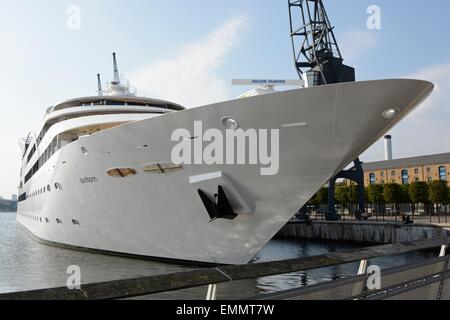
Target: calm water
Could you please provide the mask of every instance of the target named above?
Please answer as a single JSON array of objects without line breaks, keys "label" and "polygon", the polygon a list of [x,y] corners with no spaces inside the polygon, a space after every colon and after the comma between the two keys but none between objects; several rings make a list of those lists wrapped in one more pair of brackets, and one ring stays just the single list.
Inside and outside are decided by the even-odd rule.
[{"label": "calm water", "polygon": [[[66,269],[71,265],[78,265],[81,269],[83,283],[98,282],[109,280],[123,279],[185,271],[193,268],[177,265],[108,256],[75,251],[46,246],[36,242],[17,226],[14,213],[0,213],[0,293],[65,286],[67,279]],[[359,263],[355,263],[334,267],[326,268],[310,271],[218,285],[218,299],[235,299],[245,297],[251,297],[261,293],[267,293],[334,280],[343,277],[349,277],[357,274]],[[256,258],[257,262],[278,260],[319,255],[331,252],[347,250],[358,247],[357,245],[326,243],[320,243],[305,241],[290,241],[272,240],[260,253]],[[376,264],[383,268],[390,268],[424,260],[438,254],[431,252],[422,252],[398,256],[371,260],[371,264]],[[204,299],[206,295],[206,287],[155,295],[142,298],[163,299]]]}]

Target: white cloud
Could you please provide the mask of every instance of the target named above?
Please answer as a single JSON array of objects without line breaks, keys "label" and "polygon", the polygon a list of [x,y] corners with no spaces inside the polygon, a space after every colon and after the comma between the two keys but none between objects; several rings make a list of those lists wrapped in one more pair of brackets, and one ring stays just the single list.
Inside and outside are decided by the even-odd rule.
[{"label": "white cloud", "polygon": [[357,61],[369,51],[377,47],[379,43],[379,32],[371,30],[352,30],[344,33],[339,40],[340,44],[340,48],[343,56],[347,64],[350,63],[354,63]]},{"label": "white cloud", "polygon": [[238,42],[241,34],[247,27],[247,16],[238,16],[228,21],[211,33],[204,40],[189,44],[180,49],[177,56],[154,62],[142,67],[129,75],[131,83],[138,88],[140,95],[170,100],[184,105],[188,107],[194,107],[230,99],[230,90],[227,84],[218,76],[217,71],[222,64],[225,56]]},{"label": "white cloud", "polygon": [[[395,128],[392,130],[394,149],[394,157],[398,158],[438,153],[443,153],[450,152],[450,140],[446,137],[450,137],[450,127],[448,124],[450,117],[450,63],[427,67],[426,68],[404,78],[419,79],[430,81],[435,84],[435,89],[429,98]],[[382,160],[384,157],[383,141],[379,141],[362,156],[367,161]]]},{"label": "white cloud", "polygon": [[430,81],[435,84],[435,89],[429,98],[420,108],[416,109],[412,116],[417,121],[421,121],[429,119],[429,115],[436,112],[441,113],[441,117],[445,115],[450,116],[449,112],[450,104],[450,63],[433,66],[422,70],[421,70],[415,74],[405,77],[407,78],[420,79]]}]

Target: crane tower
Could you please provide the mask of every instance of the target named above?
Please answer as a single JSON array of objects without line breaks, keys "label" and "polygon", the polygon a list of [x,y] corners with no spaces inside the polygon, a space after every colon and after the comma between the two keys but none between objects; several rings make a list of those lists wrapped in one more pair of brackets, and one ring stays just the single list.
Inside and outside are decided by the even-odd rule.
[{"label": "crane tower", "polygon": [[334,34],[333,29],[324,6],[322,0],[288,0],[290,17],[291,33],[292,42],[295,60],[295,65],[300,77],[304,80],[307,86],[314,86],[344,82],[350,82],[355,81],[355,69],[343,64],[344,60],[342,56]]},{"label": "crane tower", "polygon": [[[288,0],[289,7],[290,29],[296,69],[301,79],[305,80],[305,86],[309,87],[355,81],[355,69],[344,64],[343,58],[334,34],[334,28],[331,24],[326,11],[322,0]],[[339,220],[340,218],[336,211],[335,202],[335,187],[337,179],[346,179],[355,182],[358,186],[359,210],[355,215],[359,220],[365,217],[364,175],[361,162],[358,157],[354,162],[354,167],[349,170],[342,171],[329,181],[328,196],[328,210],[326,216],[327,220]],[[308,220],[307,211],[307,205],[298,211],[299,218]]]}]

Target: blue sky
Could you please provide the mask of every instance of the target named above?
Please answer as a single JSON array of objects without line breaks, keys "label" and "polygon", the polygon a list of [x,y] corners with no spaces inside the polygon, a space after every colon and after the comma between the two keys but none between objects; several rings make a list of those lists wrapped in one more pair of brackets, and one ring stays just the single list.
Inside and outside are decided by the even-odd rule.
[{"label": "blue sky", "polygon": [[[2,119],[0,129],[0,160],[2,168],[0,195],[7,197],[16,192],[20,159],[16,140],[38,126],[47,107],[67,98],[96,94],[96,73],[101,72],[104,82],[112,77],[110,55],[113,50],[119,54],[119,67],[137,86],[140,93],[173,100],[190,106],[232,98],[247,88],[231,88],[231,78],[265,77],[280,78],[295,78],[289,34],[287,0],[246,1],[240,0],[218,1],[203,0],[141,1],[98,0],[92,1],[30,0],[0,1],[0,29],[1,51],[0,59],[2,103]],[[416,0],[324,0],[331,20],[336,27],[336,35],[347,64],[356,66],[358,80],[404,77],[419,77],[433,81],[439,86],[429,102],[394,130],[394,153],[396,157],[450,151],[450,130],[448,125],[450,101],[450,29],[448,22],[449,0],[434,0],[432,5],[428,2]],[[366,28],[367,8],[371,5],[377,5],[381,8],[382,30],[371,31]],[[71,4],[81,8],[81,29],[72,31],[67,28],[67,9]],[[383,146],[380,141],[362,157],[368,161],[383,158]]]}]

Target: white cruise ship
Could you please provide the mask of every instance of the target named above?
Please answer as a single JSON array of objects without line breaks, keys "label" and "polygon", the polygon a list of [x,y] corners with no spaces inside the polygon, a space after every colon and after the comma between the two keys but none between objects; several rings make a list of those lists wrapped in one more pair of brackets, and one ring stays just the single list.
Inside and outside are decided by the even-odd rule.
[{"label": "white cruise ship", "polygon": [[[336,84],[258,95],[190,109],[167,101],[137,97],[134,89],[120,79],[115,62],[115,77],[106,90],[99,90],[99,95],[69,100],[49,108],[40,127],[23,140],[23,158],[19,189],[18,223],[37,240],[47,244],[101,252],[180,261],[219,264],[241,264],[249,262],[314,194],[332,177],[343,169],[417,107],[433,90],[432,83],[416,80],[385,80]],[[264,164],[203,163],[194,160],[193,164],[173,162],[173,150],[181,141],[173,141],[174,132],[180,129],[193,133],[183,141],[193,145],[193,157],[197,158],[203,137],[195,134],[194,126],[202,123],[202,130],[221,133],[240,129],[277,130],[279,137],[279,156],[276,174],[261,174]],[[233,157],[237,147],[230,151]]]}]

